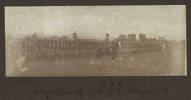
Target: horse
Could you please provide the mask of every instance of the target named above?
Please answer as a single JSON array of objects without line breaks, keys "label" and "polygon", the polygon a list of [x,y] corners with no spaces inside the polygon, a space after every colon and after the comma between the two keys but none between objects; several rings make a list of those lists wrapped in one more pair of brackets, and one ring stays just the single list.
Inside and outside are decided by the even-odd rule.
[{"label": "horse", "polygon": [[110,59],[111,59],[112,63],[112,67],[113,65],[113,63],[116,58],[118,54],[118,51],[121,46],[119,41],[112,41],[111,45],[109,46],[100,46],[97,50],[96,48],[95,54],[95,58],[99,61],[102,59],[100,58],[107,57]]}]

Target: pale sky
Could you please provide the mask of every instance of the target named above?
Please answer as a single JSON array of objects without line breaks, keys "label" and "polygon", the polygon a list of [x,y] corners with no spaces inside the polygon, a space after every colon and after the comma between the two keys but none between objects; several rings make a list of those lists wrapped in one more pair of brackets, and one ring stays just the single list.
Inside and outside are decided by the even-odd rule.
[{"label": "pale sky", "polygon": [[121,34],[137,34],[144,33],[148,37],[154,37],[163,36],[169,39],[173,39],[180,40],[186,38],[186,5],[147,5],[143,6],[44,6],[18,7],[20,6],[14,7],[5,7],[5,28],[6,34],[17,36],[21,36],[30,35],[35,32],[39,34],[47,36],[52,35],[62,36],[63,35],[71,36],[73,32],[77,33],[79,37],[88,38],[98,38],[103,39],[106,33],[110,33],[111,37],[115,38],[116,37]]}]

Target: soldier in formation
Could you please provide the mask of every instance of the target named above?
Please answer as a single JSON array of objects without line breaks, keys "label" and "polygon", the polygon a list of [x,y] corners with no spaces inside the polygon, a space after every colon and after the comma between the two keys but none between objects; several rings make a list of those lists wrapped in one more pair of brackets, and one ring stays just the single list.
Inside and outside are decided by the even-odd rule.
[{"label": "soldier in formation", "polygon": [[[32,61],[47,60],[53,62],[56,60],[60,60],[64,58],[77,57],[90,57],[92,56],[94,52],[92,51],[95,50],[98,46],[102,45],[100,43],[89,40],[82,40],[78,39],[76,32],[75,34],[74,32],[72,40],[67,39],[63,38],[51,37],[50,38],[46,37],[42,38],[38,37],[35,33],[33,36],[24,38],[22,44],[23,52],[23,56],[25,56],[28,61]],[[109,44],[109,38],[106,38],[105,45],[108,46]],[[109,37],[108,34],[107,36]]]}]

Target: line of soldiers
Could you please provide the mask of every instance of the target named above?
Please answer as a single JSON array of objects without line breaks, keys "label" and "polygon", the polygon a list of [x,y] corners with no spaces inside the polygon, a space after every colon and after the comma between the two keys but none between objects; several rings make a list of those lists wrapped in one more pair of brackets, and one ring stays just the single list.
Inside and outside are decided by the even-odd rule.
[{"label": "line of soldiers", "polygon": [[50,60],[54,60],[66,58],[75,57],[91,57],[93,56],[96,49],[98,47],[104,44],[102,43],[104,42],[100,41],[81,39],[72,40],[63,38],[39,38],[35,36],[31,36],[33,37],[27,37],[23,38],[22,43],[23,56],[24,56],[29,60],[46,60],[44,59]]}]

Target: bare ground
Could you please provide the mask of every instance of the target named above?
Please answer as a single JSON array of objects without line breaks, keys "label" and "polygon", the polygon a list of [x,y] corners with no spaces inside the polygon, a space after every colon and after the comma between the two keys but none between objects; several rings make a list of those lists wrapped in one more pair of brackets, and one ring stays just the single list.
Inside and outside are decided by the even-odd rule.
[{"label": "bare ground", "polygon": [[[163,55],[159,53],[136,53],[138,54],[119,55],[112,65],[112,60],[111,60],[106,57],[99,61],[94,58],[69,58],[55,61],[54,63],[47,60],[30,62],[32,63],[29,64],[25,63],[19,68],[14,68],[12,75],[8,75],[11,76],[77,76],[129,76],[166,76],[170,75],[174,76],[185,75],[185,59],[184,54],[179,54],[168,56]],[[25,70],[21,71],[23,70],[21,69],[27,69]]]}]

